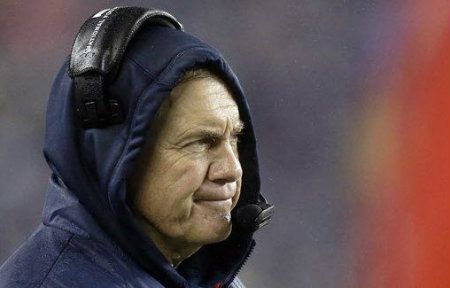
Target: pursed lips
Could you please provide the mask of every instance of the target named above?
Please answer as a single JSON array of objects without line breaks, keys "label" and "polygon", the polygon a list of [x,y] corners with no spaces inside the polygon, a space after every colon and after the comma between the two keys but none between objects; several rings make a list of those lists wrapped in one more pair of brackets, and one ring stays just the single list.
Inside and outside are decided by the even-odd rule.
[{"label": "pursed lips", "polygon": [[[193,198],[194,202],[209,201],[224,201],[233,198],[236,193],[236,183],[227,183],[226,185],[222,185],[218,187],[202,187],[195,193]],[[207,186],[211,186],[213,185],[209,185]]]}]

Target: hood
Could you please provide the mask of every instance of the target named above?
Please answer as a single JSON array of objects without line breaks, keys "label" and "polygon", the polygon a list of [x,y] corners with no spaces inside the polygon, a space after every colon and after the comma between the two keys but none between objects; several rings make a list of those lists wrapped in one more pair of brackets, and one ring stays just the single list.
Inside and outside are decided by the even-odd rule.
[{"label": "hood", "polygon": [[[92,237],[100,239],[103,232],[125,251],[145,270],[152,274],[163,284],[170,287],[179,287],[188,284],[210,287],[219,282],[225,284],[230,283],[248,256],[254,244],[251,232],[241,230],[234,225],[230,237],[221,242],[204,246],[175,270],[138,226],[132,212],[126,202],[127,188],[126,182],[136,162],[138,154],[143,147],[148,128],[161,103],[167,98],[183,73],[197,67],[204,67],[214,70],[225,82],[235,98],[245,129],[239,148],[240,159],[243,171],[241,194],[237,207],[250,203],[256,203],[259,196],[259,181],[257,155],[253,130],[248,106],[242,89],[235,75],[218,51],[184,32],[165,27],[147,25],[141,28],[129,45],[117,76],[106,88],[111,98],[119,99],[127,117],[123,123],[105,128],[84,130],[79,127],[74,112],[73,82],[68,73],[67,61],[60,70],[54,82],[48,104],[44,153],[47,162],[53,172],[53,176],[70,192],[74,199],[61,199],[57,201],[50,200],[44,212],[44,219],[70,218],[73,201],[79,202],[100,228],[100,232],[88,225],[82,228]],[[81,219],[68,219],[72,223],[80,223]],[[53,203],[58,203],[56,207],[52,207]]]}]

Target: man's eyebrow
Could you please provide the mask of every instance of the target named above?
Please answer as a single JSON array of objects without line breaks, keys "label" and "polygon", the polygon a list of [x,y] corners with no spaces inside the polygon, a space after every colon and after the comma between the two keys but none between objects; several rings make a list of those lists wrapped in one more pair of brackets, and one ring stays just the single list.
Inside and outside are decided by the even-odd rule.
[{"label": "man's eyebrow", "polygon": [[[194,128],[186,131],[179,136],[183,138],[186,137],[194,137],[213,138],[222,138],[223,134],[220,132],[214,129],[202,128]],[[234,135],[240,134],[243,130],[244,128],[244,124],[240,119],[234,126],[232,131],[230,132]]]},{"label": "man's eyebrow", "polygon": [[216,131],[207,130],[203,129],[199,130],[194,134],[197,136],[199,136],[203,138],[214,139],[222,138],[223,136],[222,134]]}]

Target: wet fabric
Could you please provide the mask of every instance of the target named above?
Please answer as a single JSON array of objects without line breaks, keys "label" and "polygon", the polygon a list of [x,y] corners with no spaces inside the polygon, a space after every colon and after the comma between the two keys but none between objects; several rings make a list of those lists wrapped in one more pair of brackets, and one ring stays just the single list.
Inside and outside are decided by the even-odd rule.
[{"label": "wet fabric", "polygon": [[255,244],[252,233],[235,227],[227,240],[203,247],[175,270],[139,227],[126,200],[127,188],[126,181],[132,171],[144,142],[147,130],[159,106],[168,96],[183,73],[194,68],[203,67],[213,70],[224,80],[237,102],[245,129],[239,147],[239,152],[243,173],[241,196],[237,206],[256,202],[259,192],[259,178],[255,139],[247,103],[238,80],[219,52],[198,39],[183,32],[160,26],[144,26],[129,45],[117,77],[108,85],[107,94],[120,101],[126,114],[126,120],[121,124],[101,129],[80,129],[74,116],[73,81],[68,75],[67,61],[61,68],[54,82],[48,104],[44,153],[46,160],[52,171],[49,183],[43,215],[42,223],[30,237],[0,268],[0,287],[227,287],[232,282],[251,252]]}]

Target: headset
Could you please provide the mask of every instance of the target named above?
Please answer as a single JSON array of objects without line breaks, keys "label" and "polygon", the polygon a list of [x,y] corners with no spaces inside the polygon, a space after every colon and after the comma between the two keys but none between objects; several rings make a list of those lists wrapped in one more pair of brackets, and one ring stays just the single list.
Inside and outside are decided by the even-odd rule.
[{"label": "headset", "polygon": [[76,114],[82,127],[86,129],[104,127],[120,123],[125,120],[122,109],[118,100],[108,98],[105,92],[106,81],[112,81],[116,76],[126,48],[131,39],[143,24],[152,23],[169,27],[179,30],[183,30],[182,25],[170,14],[161,10],[136,7],[115,7],[100,11],[88,19],[79,30],[73,45],[70,58],[69,75],[73,78],[76,108]]},{"label": "headset", "polygon": [[[75,112],[80,124],[83,129],[102,128],[124,122],[124,113],[118,100],[109,98],[106,92],[106,85],[116,77],[127,46],[135,34],[143,24],[151,23],[168,27],[178,30],[184,31],[182,24],[174,17],[166,11],[151,8],[133,7],[115,7],[100,11],[87,19],[78,32],[71,51],[69,67],[69,76],[74,80]],[[274,212],[274,206],[269,203],[260,195],[256,204],[248,204],[237,207],[232,220],[242,229],[255,231],[268,223]]]}]

